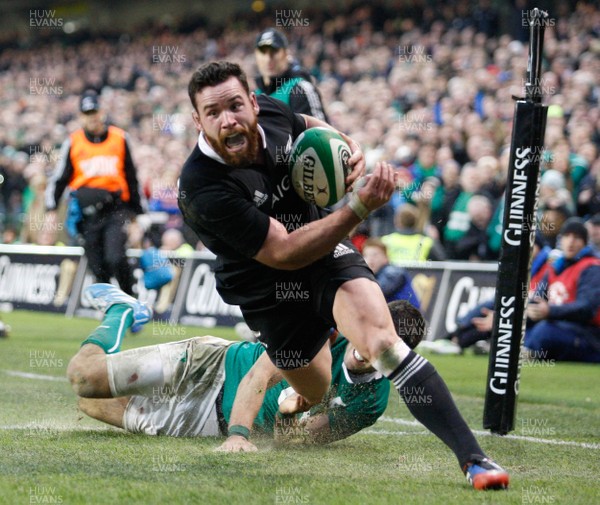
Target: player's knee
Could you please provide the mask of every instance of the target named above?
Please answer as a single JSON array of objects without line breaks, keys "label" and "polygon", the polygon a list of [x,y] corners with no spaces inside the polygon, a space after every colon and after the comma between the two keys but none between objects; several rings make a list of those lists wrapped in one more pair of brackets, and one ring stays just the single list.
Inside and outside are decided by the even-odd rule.
[{"label": "player's knee", "polygon": [[381,347],[368,359],[375,368],[382,373],[387,376],[399,367],[401,364],[410,353],[410,349],[406,343],[402,340],[397,338],[387,347]]},{"label": "player's knee", "polygon": [[88,375],[89,371],[81,362],[83,361],[79,355],[77,355],[70,360],[67,369],[67,377],[76,395],[80,396],[89,396],[89,379]]},{"label": "player's knee", "polygon": [[389,332],[380,332],[380,333],[372,337],[371,336],[363,342],[358,342],[354,345],[363,358],[372,363],[375,360],[383,353],[387,350],[398,344],[404,345],[407,349],[407,355],[408,353],[408,347],[399,338],[396,334],[389,334]]},{"label": "player's knee", "polygon": [[97,372],[98,368],[93,361],[95,361],[79,353],[70,360],[67,369],[67,377],[76,395],[83,397],[90,398],[97,397],[101,394],[98,387]]}]

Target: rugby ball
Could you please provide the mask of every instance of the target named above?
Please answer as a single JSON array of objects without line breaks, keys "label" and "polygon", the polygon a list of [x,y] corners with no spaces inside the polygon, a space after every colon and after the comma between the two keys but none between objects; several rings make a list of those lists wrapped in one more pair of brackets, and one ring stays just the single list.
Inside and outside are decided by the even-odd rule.
[{"label": "rugby ball", "polygon": [[298,136],[292,146],[290,156],[290,177],[294,188],[298,195],[306,202],[315,204],[320,207],[328,207],[340,201],[345,193],[345,178],[352,171],[347,162],[352,153],[346,141],[337,133],[327,128],[321,127],[314,127],[306,130]]}]

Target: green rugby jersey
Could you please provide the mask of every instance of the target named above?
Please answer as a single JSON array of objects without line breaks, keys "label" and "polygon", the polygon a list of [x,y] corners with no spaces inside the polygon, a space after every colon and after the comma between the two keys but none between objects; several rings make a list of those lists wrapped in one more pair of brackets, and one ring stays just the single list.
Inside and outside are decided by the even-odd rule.
[{"label": "green rugby jersey", "polygon": [[[314,415],[325,411],[329,417],[331,431],[344,438],[373,424],[383,413],[387,406],[390,386],[389,381],[378,374],[368,374],[351,376],[343,364],[343,359],[348,341],[340,335],[332,347],[332,384],[323,403],[312,408],[310,413]],[[225,381],[223,395],[222,408],[225,419],[228,423],[239,383],[264,351],[264,347],[257,343],[234,343],[227,351],[225,361]],[[282,381],[267,391],[263,404],[254,422],[253,430],[273,435],[275,418],[278,408],[280,395],[289,385],[286,381]]]}]

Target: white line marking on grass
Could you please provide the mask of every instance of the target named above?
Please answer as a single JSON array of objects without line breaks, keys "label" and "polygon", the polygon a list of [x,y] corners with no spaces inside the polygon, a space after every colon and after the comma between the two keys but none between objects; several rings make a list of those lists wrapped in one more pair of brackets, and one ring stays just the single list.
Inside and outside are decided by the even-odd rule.
[{"label": "white line marking on grass", "polygon": [[[536,443],[540,443],[552,445],[564,445],[596,450],[600,450],[600,444],[596,443],[584,443],[580,442],[551,439],[546,439],[513,434],[507,434],[501,438],[527,441]],[[378,422],[388,422],[406,426],[424,426],[416,420],[408,420],[397,418],[391,418],[384,416],[380,418]],[[396,432],[373,430],[363,431],[372,434],[387,434],[392,435],[394,434],[405,435],[416,434],[414,435],[429,434],[431,433],[427,431],[411,432]],[[472,430],[474,434],[486,436],[499,436],[483,430]]]},{"label": "white line marking on grass", "polygon": [[[539,443],[554,445],[562,445],[578,447],[596,450],[600,450],[600,444],[594,443],[585,443],[573,441],[569,441],[552,439],[546,439],[527,436],[507,434],[502,437],[504,438],[528,441]],[[479,435],[496,436],[501,437],[499,436],[486,431],[480,430],[473,430],[474,433]]]},{"label": "white line marking on grass", "polygon": [[384,416],[383,416],[379,418],[379,421],[386,422],[390,422],[402,425],[409,426],[413,426],[422,427],[423,425],[419,422],[415,420],[407,420],[399,418],[392,418]]},{"label": "white line marking on grass", "polygon": [[409,431],[396,431],[382,430],[366,429],[359,432],[361,434],[393,436],[400,436],[423,435],[432,435],[432,433],[428,431],[421,431],[417,432]]},{"label": "white line marking on grass", "polygon": [[61,432],[76,431],[114,431],[108,427],[87,427],[67,425],[44,424],[28,423],[29,424],[17,425],[0,425],[0,430],[44,430]]},{"label": "white line marking on grass", "polygon": [[2,370],[5,374],[12,376],[38,380],[54,381],[63,382],[68,382],[66,377],[60,377],[48,375],[31,373],[18,371],[8,370]]}]

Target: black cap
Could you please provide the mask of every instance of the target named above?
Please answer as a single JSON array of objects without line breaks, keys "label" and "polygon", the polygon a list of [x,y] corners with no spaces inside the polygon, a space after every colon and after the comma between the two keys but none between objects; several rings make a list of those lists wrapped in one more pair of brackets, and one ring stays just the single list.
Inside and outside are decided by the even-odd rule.
[{"label": "black cap", "polygon": [[572,234],[582,239],[586,244],[588,241],[588,231],[582,219],[578,217],[572,217],[567,219],[561,228],[560,233],[561,236]]},{"label": "black cap", "polygon": [[288,48],[288,43],[287,39],[284,34],[272,28],[269,28],[258,35],[256,42],[256,47],[260,49],[264,47],[271,47],[275,49]]},{"label": "black cap", "polygon": [[600,225],[600,213],[596,213],[598,214],[595,214],[591,217],[590,222],[593,225]]},{"label": "black cap", "polygon": [[100,109],[98,97],[97,93],[94,91],[87,91],[81,96],[80,109],[81,113],[87,113],[93,111],[97,111]]}]

